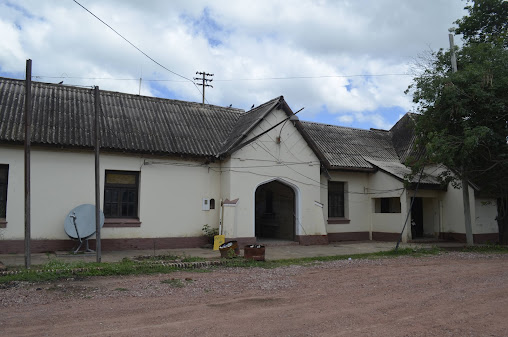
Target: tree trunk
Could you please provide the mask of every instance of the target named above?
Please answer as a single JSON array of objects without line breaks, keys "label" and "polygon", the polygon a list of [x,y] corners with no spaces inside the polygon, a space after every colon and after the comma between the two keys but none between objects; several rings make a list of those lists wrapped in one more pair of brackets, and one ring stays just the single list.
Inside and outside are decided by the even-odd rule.
[{"label": "tree trunk", "polygon": [[465,224],[466,238],[467,246],[474,246],[473,237],[471,219],[471,214],[469,196],[469,186],[468,182],[466,178],[462,178],[463,203],[464,209]]}]

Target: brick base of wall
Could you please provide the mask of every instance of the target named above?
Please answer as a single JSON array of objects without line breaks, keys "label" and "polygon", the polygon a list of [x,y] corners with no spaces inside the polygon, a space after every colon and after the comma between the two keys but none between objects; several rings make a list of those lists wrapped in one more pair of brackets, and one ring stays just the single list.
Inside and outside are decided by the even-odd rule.
[{"label": "brick base of wall", "polygon": [[372,240],[375,241],[383,241],[394,242],[398,241],[399,237],[400,237],[400,233],[396,233],[378,232],[372,232]]},{"label": "brick base of wall", "polygon": [[[135,250],[160,249],[187,248],[195,248],[200,247],[208,243],[207,238],[203,236],[198,237],[181,237],[159,238],[114,239],[101,239],[101,245],[102,251]],[[70,240],[31,240],[31,253],[38,253],[60,251],[69,251],[78,246],[78,241]],[[24,253],[24,240],[0,240],[0,254],[19,253]],[[90,239],[89,244],[91,249],[95,249],[95,239]]]},{"label": "brick base of wall", "polygon": [[351,241],[364,241],[369,240],[369,232],[347,232],[343,233],[328,233],[328,238],[329,242]]},{"label": "brick base of wall", "polygon": [[301,245],[327,245],[329,244],[328,235],[298,235],[300,236],[296,236],[296,241]]},{"label": "brick base of wall", "polygon": [[[473,241],[475,244],[490,243],[499,243],[499,233],[487,233],[485,234],[473,234]],[[439,238],[444,240],[451,241],[455,241],[463,243],[467,242],[465,233],[447,233],[443,232],[439,234]]]}]

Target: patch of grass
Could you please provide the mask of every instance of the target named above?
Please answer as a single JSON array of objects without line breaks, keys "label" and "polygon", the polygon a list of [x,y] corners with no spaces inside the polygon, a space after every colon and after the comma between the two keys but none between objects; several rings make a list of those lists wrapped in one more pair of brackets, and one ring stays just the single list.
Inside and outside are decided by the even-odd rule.
[{"label": "patch of grass", "polygon": [[[419,257],[429,255],[434,255],[438,254],[442,251],[436,247],[430,248],[399,248],[396,252],[395,249],[372,253],[344,255],[317,257],[311,257],[275,260],[263,261],[259,261],[239,259],[226,260],[223,266],[232,267],[250,267],[273,268],[295,265],[311,265],[319,262],[323,262],[353,259],[368,259],[389,258],[401,256],[410,256]],[[222,266],[216,266],[213,268],[219,268]]]},{"label": "patch of grass", "polygon": [[134,257],[134,260],[139,261],[181,261],[181,259],[179,256],[168,254],[165,254],[161,255],[156,255],[138,256]]},{"label": "patch of grass", "polygon": [[[53,258],[45,264],[36,266],[29,270],[25,270],[21,267],[8,269],[19,273],[8,275],[0,276],[0,284],[8,284],[12,282],[24,281],[33,283],[53,281],[67,278],[79,279],[94,276],[107,276],[153,274],[157,273],[166,274],[182,269],[175,266],[153,263],[161,260],[147,260],[135,261],[127,259],[114,263],[89,263],[81,261],[75,262],[63,262]],[[380,252],[363,254],[317,257],[264,261],[246,260],[242,258],[227,259],[223,261],[223,265],[210,267],[185,269],[190,272],[208,272],[225,267],[233,267],[250,268],[254,267],[269,268],[274,268],[292,265],[310,265],[320,262],[353,259],[369,259],[388,258],[402,256],[412,256],[416,257],[437,254],[441,251],[435,247],[430,249],[420,248],[402,248],[396,251],[392,250]],[[497,252],[508,253],[508,248],[501,246],[474,246],[472,251],[479,252]],[[185,256],[183,262],[194,262],[205,261],[205,259]],[[167,255],[162,261],[166,261]]]},{"label": "patch of grass", "polygon": [[180,260],[183,262],[203,262],[208,260],[205,258],[199,257],[185,256]]}]

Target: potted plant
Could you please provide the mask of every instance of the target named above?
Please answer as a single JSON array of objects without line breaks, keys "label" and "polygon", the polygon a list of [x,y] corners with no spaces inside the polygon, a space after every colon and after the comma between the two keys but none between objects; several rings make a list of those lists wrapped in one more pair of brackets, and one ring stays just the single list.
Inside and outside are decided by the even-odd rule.
[{"label": "potted plant", "polygon": [[213,245],[214,241],[214,237],[219,234],[219,230],[220,229],[211,227],[207,224],[202,227],[202,230],[204,234],[207,238],[208,243]]},{"label": "potted plant", "polygon": [[246,259],[250,259],[258,261],[265,261],[265,246],[261,245],[246,245],[244,248],[244,258]]}]

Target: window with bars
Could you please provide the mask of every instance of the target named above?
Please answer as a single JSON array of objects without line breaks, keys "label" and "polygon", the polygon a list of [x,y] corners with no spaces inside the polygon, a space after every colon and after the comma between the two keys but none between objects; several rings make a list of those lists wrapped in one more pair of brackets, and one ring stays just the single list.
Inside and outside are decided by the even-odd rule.
[{"label": "window with bars", "polygon": [[400,198],[396,197],[390,197],[386,198],[374,198],[374,209],[375,213],[401,213],[401,209]]},{"label": "window with bars", "polygon": [[105,178],[104,203],[104,214],[106,218],[138,218],[138,203],[139,181],[139,172],[127,171],[105,171]]},{"label": "window with bars", "polygon": [[6,219],[6,215],[7,197],[8,179],[8,175],[9,167],[8,165],[0,164],[0,218]]},{"label": "window with bars", "polygon": [[344,182],[338,182],[328,181],[328,218],[338,217],[342,218],[345,217],[344,204],[345,206],[344,197]]}]

